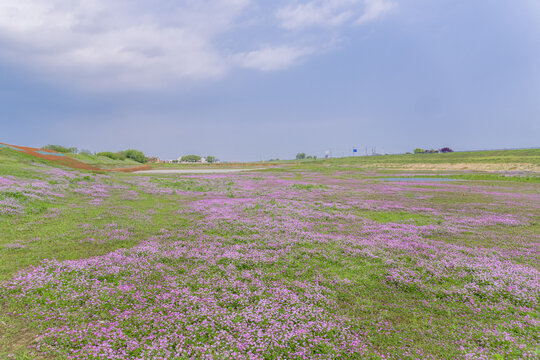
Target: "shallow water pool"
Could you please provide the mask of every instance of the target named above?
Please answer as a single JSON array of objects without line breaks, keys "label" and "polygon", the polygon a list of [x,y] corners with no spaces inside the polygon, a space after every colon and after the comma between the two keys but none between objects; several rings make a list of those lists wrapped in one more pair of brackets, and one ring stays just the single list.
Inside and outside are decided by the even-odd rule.
[{"label": "shallow water pool", "polygon": [[9,145],[1,144],[0,143],[0,147],[7,148],[8,148],[19,151],[23,151],[23,150]]},{"label": "shallow water pool", "polygon": [[40,151],[37,152],[40,154],[46,155],[59,156],[65,156],[64,154],[58,153],[53,153],[40,150]]}]

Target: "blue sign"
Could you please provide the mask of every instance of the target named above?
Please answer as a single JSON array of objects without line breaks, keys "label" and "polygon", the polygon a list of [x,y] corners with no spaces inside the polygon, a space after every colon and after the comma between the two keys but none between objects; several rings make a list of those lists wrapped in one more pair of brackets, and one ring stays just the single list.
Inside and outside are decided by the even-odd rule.
[{"label": "blue sign", "polygon": [[357,149],[355,148],[353,148],[353,152],[356,153],[357,151]]}]

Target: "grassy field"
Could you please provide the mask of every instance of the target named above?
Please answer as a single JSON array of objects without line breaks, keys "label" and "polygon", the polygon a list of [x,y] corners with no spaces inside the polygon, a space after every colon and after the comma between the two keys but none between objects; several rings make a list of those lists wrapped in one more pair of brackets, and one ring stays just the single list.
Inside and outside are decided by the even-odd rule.
[{"label": "grassy field", "polygon": [[[539,301],[540,186],[538,174],[530,172],[488,173],[477,171],[398,170],[391,164],[477,163],[538,165],[539,150],[524,151],[390,156],[279,163],[265,170],[236,174],[175,175],[101,174],[71,170],[7,149],[0,150],[0,359],[331,359],[534,359],[540,356],[538,331]],[[455,181],[425,181],[442,177]]]},{"label": "grassy field", "polygon": [[309,164],[319,167],[323,166],[332,169],[337,168],[353,170],[356,168],[381,170],[382,169],[390,170],[441,171],[457,171],[462,173],[471,171],[490,172],[509,172],[540,173],[540,149],[529,149],[527,150],[507,150],[464,152],[429,154],[380,155],[376,156],[363,156],[339,158],[312,160],[305,160],[300,162],[304,167]]},{"label": "grassy field", "polygon": [[394,163],[398,164],[421,163],[433,164],[440,163],[526,163],[536,165],[540,165],[540,149],[525,149],[521,150],[497,150],[485,151],[463,152],[428,154],[387,155],[347,158],[339,158],[331,160],[336,163],[356,163],[361,164],[366,163]]},{"label": "grassy field", "polygon": [[[440,170],[482,170],[505,171],[510,170],[540,172],[540,149],[528,149],[526,150],[506,150],[463,152],[458,152],[442,154],[417,154],[395,155],[364,156],[298,161],[290,160],[243,163],[230,163],[226,162],[215,164],[180,164],[168,163],[150,164],[153,168],[162,169],[176,168],[181,169],[204,168],[230,168],[286,166],[300,166],[304,168],[314,165],[316,167],[339,168],[348,167],[352,169],[357,168],[366,168],[389,169],[404,168]],[[130,159],[120,160],[111,159],[107,157],[88,154],[67,154],[72,158],[90,165],[105,169],[135,166],[140,166],[141,164]]]},{"label": "grassy field", "polygon": [[305,169],[311,166],[320,170],[329,169],[348,168],[352,170],[359,169],[385,169],[440,170],[461,171],[465,170],[476,171],[513,171],[540,172],[540,149],[526,149],[524,150],[502,150],[427,154],[380,155],[376,156],[362,156],[311,160],[287,160],[244,163],[192,164],[151,164],[153,168],[212,168],[235,167],[270,167],[275,166]]}]

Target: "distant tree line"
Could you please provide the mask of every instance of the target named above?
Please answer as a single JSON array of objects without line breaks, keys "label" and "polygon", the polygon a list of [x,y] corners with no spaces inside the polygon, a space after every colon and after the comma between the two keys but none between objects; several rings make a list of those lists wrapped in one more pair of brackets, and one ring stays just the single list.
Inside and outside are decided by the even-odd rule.
[{"label": "distant tree line", "polygon": [[443,147],[445,148],[437,149],[432,149],[428,150],[420,148],[416,148],[414,151],[414,154],[434,153],[450,153],[454,151],[452,149],[448,147]]},{"label": "distant tree line", "polygon": [[138,150],[132,149],[116,152],[104,151],[106,152],[100,152],[95,155],[107,157],[114,160],[123,160],[130,159],[137,162],[142,163],[147,163],[147,158],[143,152]]},{"label": "distant tree line", "polygon": [[313,159],[317,159],[317,156],[315,155],[307,155],[306,157],[306,153],[297,153],[296,158],[296,160]]}]

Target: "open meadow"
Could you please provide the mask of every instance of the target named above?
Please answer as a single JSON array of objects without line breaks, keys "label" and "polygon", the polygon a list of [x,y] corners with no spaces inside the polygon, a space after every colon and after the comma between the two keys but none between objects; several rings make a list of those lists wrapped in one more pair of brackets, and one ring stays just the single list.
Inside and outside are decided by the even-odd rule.
[{"label": "open meadow", "polygon": [[[442,154],[326,160],[280,163],[260,171],[220,174],[181,174],[167,175],[93,172],[68,168],[6,148],[0,148],[0,359],[534,359],[539,359],[540,239],[539,150],[483,155]],[[508,173],[488,173],[464,164],[499,165]]]}]

